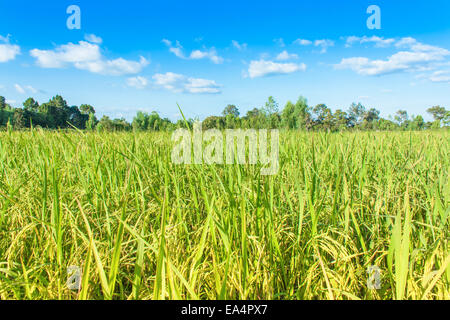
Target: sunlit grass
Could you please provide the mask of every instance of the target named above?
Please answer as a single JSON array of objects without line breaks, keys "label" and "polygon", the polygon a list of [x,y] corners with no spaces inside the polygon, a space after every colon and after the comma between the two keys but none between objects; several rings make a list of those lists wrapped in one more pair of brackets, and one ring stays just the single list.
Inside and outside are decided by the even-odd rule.
[{"label": "sunlit grass", "polygon": [[[450,270],[449,233],[450,194],[449,177],[450,149],[448,132],[307,133],[285,132],[280,135],[280,170],[277,176],[260,176],[258,165],[173,165],[170,158],[171,142],[169,133],[109,133],[49,132],[36,131],[0,133],[0,299],[449,299]],[[67,268],[70,264],[83,268],[81,292],[67,290]],[[373,264],[381,269],[381,289],[367,289],[367,270]]]}]

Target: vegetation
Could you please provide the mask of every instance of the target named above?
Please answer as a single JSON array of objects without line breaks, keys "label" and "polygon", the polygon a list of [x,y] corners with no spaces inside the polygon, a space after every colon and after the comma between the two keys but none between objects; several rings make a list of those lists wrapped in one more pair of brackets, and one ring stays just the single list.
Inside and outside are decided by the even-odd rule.
[{"label": "vegetation", "polygon": [[[280,172],[274,176],[260,176],[259,165],[174,165],[170,159],[172,143],[168,132],[127,132],[51,131],[36,128],[29,130],[0,132],[0,299],[449,299],[450,269],[449,240],[450,187],[448,182],[450,158],[449,130],[395,132],[322,132],[282,131],[280,137]],[[252,124],[316,128],[319,123],[331,131],[336,126],[369,126],[376,112],[363,112],[361,106],[354,105],[348,114],[335,112],[339,119],[336,123],[325,106],[317,106],[311,113],[302,99],[296,105],[290,104],[279,114],[273,103],[238,120],[233,107],[220,120]],[[85,108],[80,115],[73,109],[52,105],[62,101],[54,98],[46,109],[39,106],[33,117],[54,121],[54,127],[63,126],[63,117],[89,119]],[[82,267],[82,286],[79,292],[66,289],[67,267],[72,265]],[[131,127],[158,130],[166,125],[153,114],[147,116],[140,114]],[[367,270],[372,265],[381,269],[381,288],[375,291],[367,288]],[[403,115],[399,113],[399,126],[409,128]],[[29,107],[36,110],[36,105],[30,101]],[[70,109],[74,113],[59,113]]]},{"label": "vegetation", "polygon": [[[320,104],[313,107],[308,106],[306,98],[300,97],[296,103],[287,102],[283,110],[279,111],[279,106],[273,97],[269,97],[264,106],[249,111],[241,118],[239,110],[234,104],[226,106],[221,116],[211,116],[204,119],[203,124],[204,129],[215,128],[219,129],[234,128],[274,128],[295,129],[309,131],[329,131],[334,132],[348,130],[414,130],[435,129],[450,125],[450,111],[440,106],[433,106],[426,111],[434,117],[434,122],[425,122],[421,115],[410,117],[406,111],[400,110],[392,117],[386,119],[380,118],[380,112],[373,108],[367,109],[359,103],[353,103],[347,111],[338,108],[334,113],[324,104]],[[77,128],[104,131],[128,131],[132,130],[147,131],[170,131],[187,125],[182,119],[173,124],[169,119],[160,117],[157,112],[147,113],[139,111],[130,124],[124,119],[114,119],[104,116],[99,120],[95,117],[95,110],[91,105],[69,106],[61,96],[57,95],[48,102],[41,105],[31,97],[23,103],[23,108],[13,108],[7,104],[5,98],[0,96],[0,127],[9,125],[16,129],[39,127],[51,129]],[[192,126],[194,119],[189,119],[188,125]]]}]

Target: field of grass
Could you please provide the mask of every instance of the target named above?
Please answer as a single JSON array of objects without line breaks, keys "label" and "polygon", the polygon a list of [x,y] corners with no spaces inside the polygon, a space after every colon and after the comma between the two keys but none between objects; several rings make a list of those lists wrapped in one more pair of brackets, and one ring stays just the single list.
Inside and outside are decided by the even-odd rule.
[{"label": "field of grass", "polygon": [[[0,299],[450,299],[449,184],[450,146],[449,132],[394,132],[318,133],[280,132],[280,169],[277,176],[260,176],[258,165],[176,165],[171,162],[171,142],[169,133],[107,133],[51,132],[35,130],[24,132],[0,132]],[[80,266],[83,270],[81,291],[67,290],[67,266]],[[367,288],[368,269],[372,265],[381,270],[381,288],[377,290]]]}]

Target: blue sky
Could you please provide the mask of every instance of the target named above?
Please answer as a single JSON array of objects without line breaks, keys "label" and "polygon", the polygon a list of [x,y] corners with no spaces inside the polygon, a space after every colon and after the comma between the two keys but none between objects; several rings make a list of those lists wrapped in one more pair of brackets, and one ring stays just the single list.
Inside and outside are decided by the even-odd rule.
[{"label": "blue sky", "polygon": [[[351,103],[359,101],[368,107],[376,107],[385,117],[399,109],[407,110],[409,114],[424,114],[427,108],[434,105],[450,106],[450,0],[410,1],[351,0],[279,1],[172,1],[92,1],[0,1],[0,92],[13,106],[18,106],[30,95],[43,102],[60,93],[71,105],[92,104],[99,114],[131,119],[138,110],[155,111],[174,120],[178,117],[177,101],[188,116],[202,119],[206,116],[220,113],[227,104],[237,104],[242,114],[255,107],[261,107],[270,95],[275,97],[281,109],[288,100],[295,100],[301,95],[306,97],[310,105],[325,103],[332,109],[347,109]],[[65,24],[70,15],[65,11],[72,4],[81,8],[81,30],[69,30]],[[371,4],[381,8],[381,30],[370,30],[365,23],[370,15],[366,11]]]}]

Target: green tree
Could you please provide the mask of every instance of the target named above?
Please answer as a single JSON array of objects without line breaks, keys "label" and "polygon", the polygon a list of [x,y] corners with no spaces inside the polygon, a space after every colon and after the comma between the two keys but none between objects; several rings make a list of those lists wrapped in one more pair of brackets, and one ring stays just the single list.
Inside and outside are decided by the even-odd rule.
[{"label": "green tree", "polygon": [[82,104],[79,109],[82,112],[80,113],[87,114],[95,114],[95,110],[91,105],[87,104]]},{"label": "green tree", "polygon": [[324,104],[317,104],[313,109],[313,114],[315,118],[315,127],[319,129],[331,130],[333,126],[333,118],[331,110]]},{"label": "green tree", "polygon": [[39,104],[38,102],[34,100],[35,99],[31,97],[27,99],[23,104],[24,109],[30,111],[37,112],[39,108]]},{"label": "green tree", "polygon": [[444,107],[436,106],[427,109],[427,112],[433,116],[434,120],[438,120],[440,121],[444,119],[446,115],[447,111]]},{"label": "green tree", "polygon": [[270,96],[265,104],[265,105],[262,110],[265,115],[268,116],[269,116],[278,112],[278,104],[272,96]]},{"label": "green tree", "polygon": [[351,127],[354,127],[362,123],[364,115],[366,110],[364,106],[360,103],[357,104],[353,102],[348,111],[349,118],[349,122]]},{"label": "green tree", "polygon": [[240,114],[240,113],[237,107],[234,105],[229,104],[223,111],[222,114],[225,117],[229,116],[227,115],[231,115],[235,118],[238,118]]},{"label": "green tree", "polygon": [[412,120],[409,125],[411,130],[421,130],[424,128],[425,124],[423,117],[420,115],[416,116],[411,118],[413,119]]},{"label": "green tree", "polygon": [[394,117],[395,121],[397,122],[399,126],[403,128],[407,128],[409,121],[409,117],[407,111],[403,110],[398,110],[400,111],[397,111]]},{"label": "green tree", "polygon": [[348,128],[349,122],[348,116],[346,112],[342,111],[341,109],[337,109],[333,115],[334,119],[334,124],[335,130],[344,130]]}]

